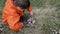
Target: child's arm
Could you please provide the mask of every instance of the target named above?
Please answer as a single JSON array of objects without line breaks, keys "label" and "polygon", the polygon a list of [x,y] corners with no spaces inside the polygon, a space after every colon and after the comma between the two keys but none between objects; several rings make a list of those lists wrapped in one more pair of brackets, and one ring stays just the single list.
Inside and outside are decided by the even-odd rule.
[{"label": "child's arm", "polygon": [[30,6],[26,9],[29,11],[30,15],[33,15],[32,8],[32,6]]}]

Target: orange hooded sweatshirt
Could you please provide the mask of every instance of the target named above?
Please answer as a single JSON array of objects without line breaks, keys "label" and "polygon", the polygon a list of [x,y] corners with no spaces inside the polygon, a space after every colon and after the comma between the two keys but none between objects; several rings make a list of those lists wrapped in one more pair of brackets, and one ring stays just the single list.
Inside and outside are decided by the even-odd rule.
[{"label": "orange hooded sweatshirt", "polygon": [[[20,22],[20,18],[23,14],[24,16],[24,14],[23,10],[19,9],[13,4],[11,0],[6,0],[6,2],[2,12],[2,21],[7,24],[9,25],[10,29],[14,30],[15,31],[20,30],[18,29],[22,29],[23,25],[23,24],[24,23]],[[31,6],[27,9],[30,13],[32,11],[32,7]]]}]

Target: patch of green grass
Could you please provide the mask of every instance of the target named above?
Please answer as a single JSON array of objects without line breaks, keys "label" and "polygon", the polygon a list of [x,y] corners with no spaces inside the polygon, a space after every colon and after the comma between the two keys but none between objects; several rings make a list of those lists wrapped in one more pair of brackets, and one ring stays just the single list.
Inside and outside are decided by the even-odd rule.
[{"label": "patch of green grass", "polygon": [[60,7],[60,0],[30,0],[32,6],[35,7],[45,7],[47,3],[47,5],[57,6],[55,7]]},{"label": "patch of green grass", "polygon": [[0,16],[2,13],[2,9],[5,3],[5,0],[0,0]]},{"label": "patch of green grass", "polygon": [[2,14],[0,11],[0,16]]},{"label": "patch of green grass", "polygon": [[0,0],[0,7],[3,7],[5,2],[5,0]]},{"label": "patch of green grass", "polygon": [[60,0],[49,0],[49,3],[54,6],[55,4],[55,6],[60,4]]},{"label": "patch of green grass", "polygon": [[47,0],[31,0],[31,5],[37,7],[41,7],[45,5],[46,1]]}]

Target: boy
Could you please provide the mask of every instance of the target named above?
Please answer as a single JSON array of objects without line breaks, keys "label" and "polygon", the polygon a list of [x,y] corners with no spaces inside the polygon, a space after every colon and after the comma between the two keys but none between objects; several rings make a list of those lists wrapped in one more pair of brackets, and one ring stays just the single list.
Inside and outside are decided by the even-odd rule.
[{"label": "boy", "polygon": [[22,29],[23,25],[23,24],[20,20],[21,18],[20,17],[24,15],[24,10],[27,9],[29,11],[30,15],[33,15],[32,11],[32,7],[30,5],[30,1],[28,0],[6,0],[6,2],[2,12],[2,21],[7,24],[8,24],[11,30],[18,31],[20,29]]}]

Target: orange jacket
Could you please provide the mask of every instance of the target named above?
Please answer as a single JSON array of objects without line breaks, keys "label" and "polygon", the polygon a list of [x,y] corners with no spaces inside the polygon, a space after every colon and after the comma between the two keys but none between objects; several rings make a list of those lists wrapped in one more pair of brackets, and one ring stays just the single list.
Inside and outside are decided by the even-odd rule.
[{"label": "orange jacket", "polygon": [[[12,5],[14,4],[10,1],[12,0],[6,0],[6,2],[2,12],[2,20],[3,22],[8,24],[10,28],[11,29],[15,31],[19,30],[17,29],[22,29],[23,25],[24,24],[19,21],[20,20],[20,16],[24,15],[23,10],[19,10],[16,6]],[[28,9],[29,13],[30,12],[32,11],[32,7],[30,6]]]}]

